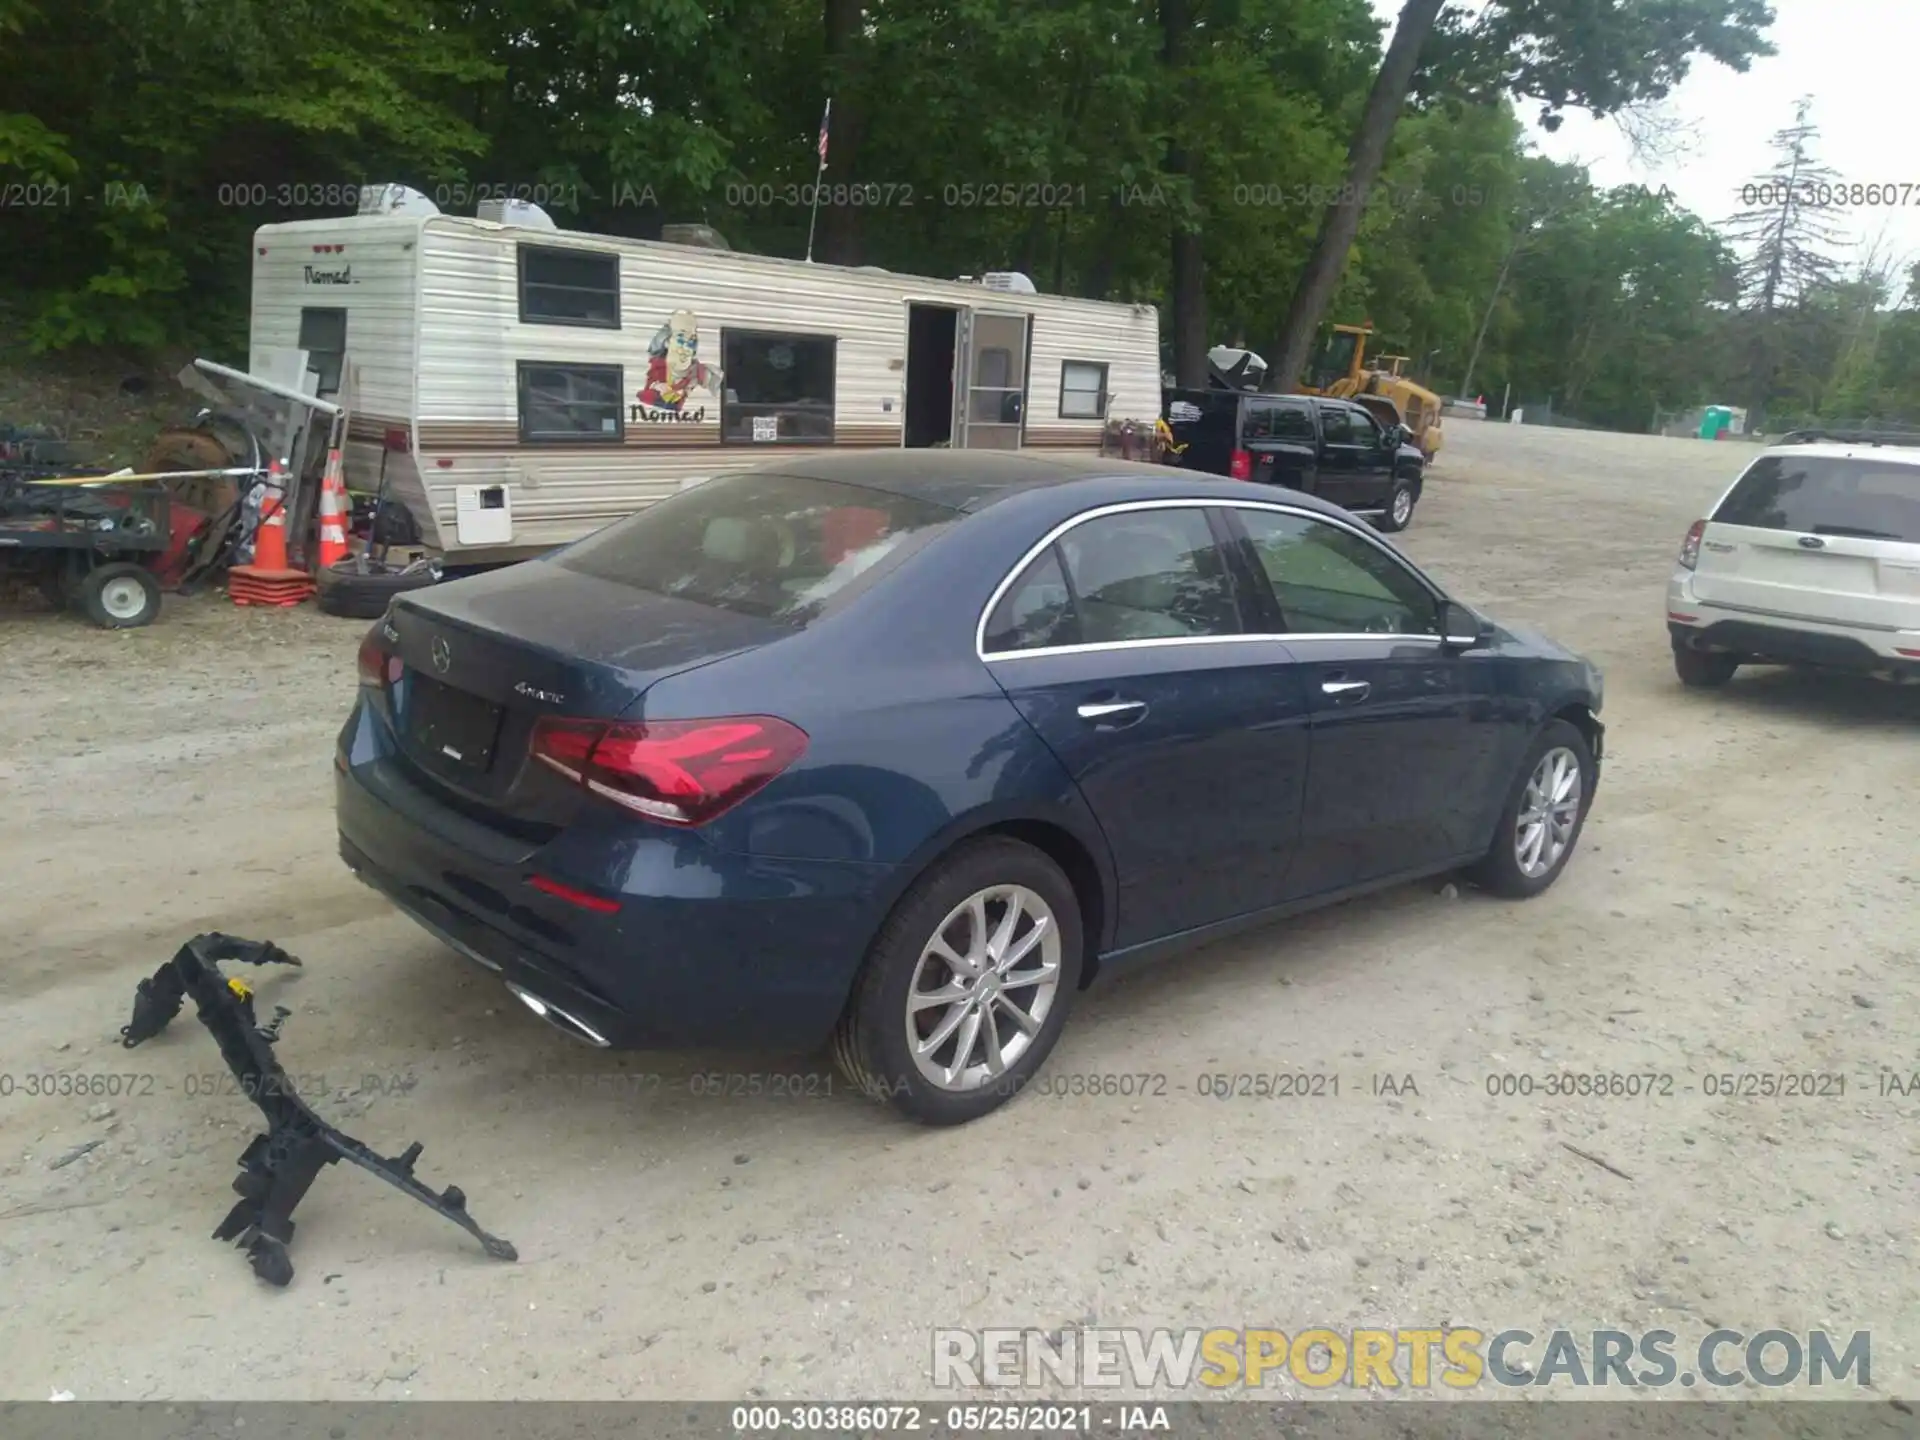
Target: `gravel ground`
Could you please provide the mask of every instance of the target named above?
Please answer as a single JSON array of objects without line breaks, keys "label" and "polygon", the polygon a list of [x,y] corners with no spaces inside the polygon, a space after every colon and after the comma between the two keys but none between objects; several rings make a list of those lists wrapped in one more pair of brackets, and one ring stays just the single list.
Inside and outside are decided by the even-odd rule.
[{"label": "gravel ground", "polygon": [[[351,696],[358,623],[176,600],[155,628],[113,635],[15,603],[0,614],[0,927],[15,937],[0,993],[0,1398],[171,1399],[875,1397],[930,1392],[931,1326],[1415,1326],[1671,1328],[1687,1347],[1712,1327],[1871,1330],[1879,1395],[1920,1391],[1919,1097],[1883,1093],[1882,1072],[1915,1072],[1920,693],[1779,672],[1747,673],[1719,695],[1682,692],[1667,659],[1660,590],[1681,534],[1748,452],[1728,445],[1456,423],[1404,547],[1464,598],[1571,643],[1607,669],[1608,768],[1579,855],[1549,895],[1518,906],[1432,884],[1408,888],[1225,943],[1126,980],[1080,1005],[1048,1076],[1155,1076],[1148,1095],[1032,1095],[961,1131],[921,1131],[836,1088],[818,1059],[601,1054],[568,1045],[349,877],[333,851],[330,743]],[[279,940],[307,963],[264,995],[292,1007],[281,1058],[334,1119],[382,1151],[423,1139],[422,1178],[465,1186],[478,1220],[519,1244],[520,1264],[497,1265],[445,1223],[347,1167],[325,1173],[300,1211],[293,1286],[271,1292],[209,1235],[258,1112],[229,1092],[213,1046],[189,1015],[137,1053],[116,1046],[135,985],[193,932],[214,928]],[[1566,1069],[1675,1076],[1662,1098],[1493,1097],[1488,1079]],[[1202,1099],[1198,1076],[1278,1071],[1339,1075],[1338,1097]],[[1731,1099],[1705,1094],[1706,1075],[1838,1073],[1845,1096]],[[707,1094],[702,1075],[749,1071],[807,1077],[796,1094]],[[50,1073],[117,1094],[36,1095]]]}]

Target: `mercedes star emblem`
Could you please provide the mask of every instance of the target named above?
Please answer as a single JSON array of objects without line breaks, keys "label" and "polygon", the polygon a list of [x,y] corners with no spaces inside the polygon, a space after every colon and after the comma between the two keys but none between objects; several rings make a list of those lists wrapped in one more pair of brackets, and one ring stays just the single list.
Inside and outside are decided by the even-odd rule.
[{"label": "mercedes star emblem", "polygon": [[437,672],[444,674],[448,672],[451,662],[450,647],[443,637],[435,637],[431,643],[430,651],[432,663]]}]

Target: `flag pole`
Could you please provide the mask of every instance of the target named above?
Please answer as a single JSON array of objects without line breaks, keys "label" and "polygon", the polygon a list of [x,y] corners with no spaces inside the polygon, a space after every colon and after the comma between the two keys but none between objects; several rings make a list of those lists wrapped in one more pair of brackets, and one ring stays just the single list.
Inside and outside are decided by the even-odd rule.
[{"label": "flag pole", "polygon": [[821,185],[820,181],[826,167],[831,101],[829,96],[824,111],[817,145],[818,159],[805,260],[811,264]]}]

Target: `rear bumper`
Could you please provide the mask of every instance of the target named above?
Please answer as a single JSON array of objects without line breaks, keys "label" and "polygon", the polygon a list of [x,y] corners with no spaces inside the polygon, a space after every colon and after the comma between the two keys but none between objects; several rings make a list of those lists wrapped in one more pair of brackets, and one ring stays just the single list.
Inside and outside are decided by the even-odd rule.
[{"label": "rear bumper", "polygon": [[[619,817],[570,828],[541,846],[516,840],[458,813],[411,780],[397,763],[351,737],[358,726],[378,726],[360,709],[349,724],[335,786],[340,855],[353,871],[434,936],[543,1001],[577,1018],[616,1048],[703,1048],[777,1052],[808,1051],[826,1042],[891,894],[892,866],[764,858],[717,851],[697,832],[678,832]],[[615,913],[597,913],[535,890],[526,881],[536,874],[620,904]]]},{"label": "rear bumper", "polygon": [[1691,649],[1738,653],[1763,662],[1803,664],[1862,673],[1887,673],[1905,677],[1920,677],[1920,630],[1878,630],[1830,624],[1806,618],[1717,606],[1700,600],[1692,593],[1691,572],[1679,571],[1668,584],[1667,625],[1673,644]]}]

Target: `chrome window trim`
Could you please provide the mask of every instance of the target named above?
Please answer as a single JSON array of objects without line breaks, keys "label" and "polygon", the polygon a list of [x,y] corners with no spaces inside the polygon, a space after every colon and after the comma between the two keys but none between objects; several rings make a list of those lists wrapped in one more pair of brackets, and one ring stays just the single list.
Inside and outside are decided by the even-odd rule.
[{"label": "chrome window trim", "polygon": [[989,652],[985,647],[987,623],[1006,592],[1040,554],[1077,526],[1105,516],[1157,509],[1239,509],[1286,514],[1324,523],[1357,536],[1414,576],[1441,605],[1449,602],[1445,592],[1402,554],[1360,526],[1317,511],[1285,503],[1205,497],[1187,497],[1118,502],[1093,508],[1056,525],[1015,563],[990,594],[975,626],[975,654],[983,662],[1043,656],[1102,652],[1151,646],[1266,641],[1290,643],[1336,640],[1392,640],[1442,644],[1441,636],[1361,632],[1267,632],[1217,636],[1176,636]]}]

